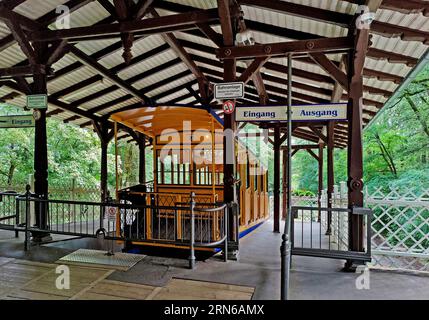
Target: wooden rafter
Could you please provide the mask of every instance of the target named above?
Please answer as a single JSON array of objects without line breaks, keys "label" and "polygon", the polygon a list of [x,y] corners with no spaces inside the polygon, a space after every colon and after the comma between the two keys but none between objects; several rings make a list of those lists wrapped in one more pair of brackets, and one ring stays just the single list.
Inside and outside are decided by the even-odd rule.
[{"label": "wooden rafter", "polygon": [[347,75],[339,68],[323,53],[311,53],[310,56],[321,68],[337,82],[347,91],[348,91],[348,84]]},{"label": "wooden rafter", "polygon": [[[186,65],[198,80],[208,84],[208,82],[206,78],[199,68],[191,58],[190,56],[177,39],[172,33],[162,34],[163,39],[167,42],[176,54]],[[155,19],[160,17],[158,13],[152,8],[147,11]],[[205,93],[201,93],[202,96]]]}]

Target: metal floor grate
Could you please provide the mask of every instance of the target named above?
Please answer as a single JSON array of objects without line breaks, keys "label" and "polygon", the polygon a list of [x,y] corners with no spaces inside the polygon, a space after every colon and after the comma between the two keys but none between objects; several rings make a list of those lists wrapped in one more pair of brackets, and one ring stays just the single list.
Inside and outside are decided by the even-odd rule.
[{"label": "metal floor grate", "polygon": [[97,265],[116,268],[124,269],[128,270],[140,261],[145,257],[145,255],[131,254],[118,252],[111,256],[107,256],[106,251],[98,250],[82,249],[78,249],[78,250],[59,259],[56,263],[86,264]]}]

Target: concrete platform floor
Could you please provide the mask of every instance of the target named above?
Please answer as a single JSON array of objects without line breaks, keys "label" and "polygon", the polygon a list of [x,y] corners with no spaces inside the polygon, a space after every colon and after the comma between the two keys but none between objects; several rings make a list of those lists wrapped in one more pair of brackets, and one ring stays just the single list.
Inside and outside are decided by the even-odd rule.
[{"label": "concrete platform floor", "polygon": [[[220,258],[215,256],[205,261],[199,261],[195,270],[187,270],[187,261],[182,259],[148,256],[128,271],[116,271],[108,276],[107,280],[161,287],[166,285],[173,278],[189,279],[228,284],[254,287],[255,291],[253,296],[254,300],[279,299],[280,293],[280,250],[281,234],[272,233],[272,221],[267,221],[262,226],[242,240],[240,246],[240,260],[236,261],[223,262]],[[370,290],[357,290],[356,281],[360,274],[342,272],[343,261],[305,257],[293,257],[293,264],[291,274],[291,299],[323,299],[330,300],[359,299],[429,299],[429,277],[426,276],[371,270],[369,276]],[[13,239],[13,233],[0,231],[0,257],[9,257],[41,262],[52,263],[61,257],[79,248],[105,249],[109,245],[95,240],[81,239],[70,241],[60,242],[33,248],[28,252],[23,251],[22,239]]]}]

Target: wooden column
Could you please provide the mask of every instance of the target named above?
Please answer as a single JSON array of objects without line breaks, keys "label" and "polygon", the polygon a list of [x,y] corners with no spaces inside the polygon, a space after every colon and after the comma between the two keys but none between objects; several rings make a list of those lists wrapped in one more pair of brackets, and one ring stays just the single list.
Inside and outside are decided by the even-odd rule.
[{"label": "wooden column", "polygon": [[100,179],[101,201],[103,202],[107,199],[108,191],[108,169],[107,160],[108,146],[114,135],[114,130],[111,128],[109,132],[109,122],[105,121],[98,123],[93,120],[93,125],[95,130],[99,137],[101,145],[101,158]]},{"label": "wooden column", "polygon": [[[360,29],[354,30],[355,40],[354,50],[349,56],[348,70],[349,90],[348,113],[348,205],[350,210],[356,207],[363,207],[364,202],[363,191],[363,157],[362,134],[362,118],[363,96],[363,70],[365,62],[365,57],[368,50],[369,42],[369,29]],[[354,251],[364,251],[364,216],[349,214],[349,250]],[[347,269],[353,268],[353,261],[347,261],[346,266]]]},{"label": "wooden column", "polygon": [[[48,199],[48,161],[47,140],[46,117],[46,109],[40,109],[40,118],[35,123],[35,134],[34,157],[34,193],[42,199]],[[47,86],[46,75],[38,74],[33,77],[34,81],[33,92],[35,94],[47,94]],[[38,207],[36,213],[36,226],[42,228],[46,228],[47,224],[47,212],[42,207]],[[37,234],[33,234],[33,241],[41,241],[42,235]]]},{"label": "wooden column", "polygon": [[[360,81],[352,82],[350,85],[350,90],[348,110],[348,190],[349,188],[348,197],[349,208],[358,207],[363,207],[364,198],[363,197],[363,158],[362,135],[362,96],[363,88],[362,77]],[[363,216],[357,215],[350,215],[349,220],[349,249],[353,251],[363,251]]]},{"label": "wooden column", "polygon": [[146,144],[146,138],[142,133],[138,133],[139,159],[139,183],[141,184],[145,184],[146,182],[146,158],[145,154]]},{"label": "wooden column", "polygon": [[[318,165],[318,205],[320,209],[322,206],[321,200],[321,196],[323,189],[324,184],[323,181],[324,176],[323,172],[324,162],[324,158],[323,154],[324,150],[324,143],[319,141]],[[321,212],[319,209],[318,221],[320,222],[321,218]]]},{"label": "wooden column", "polygon": [[283,161],[282,165],[283,169],[282,176],[282,219],[286,219],[287,215],[287,205],[288,201],[287,196],[288,184],[287,180],[288,160],[288,155],[286,147],[282,152],[282,161]]},{"label": "wooden column", "polygon": [[273,192],[274,196],[274,227],[273,232],[280,232],[280,173],[280,148],[281,144],[280,137],[280,127],[276,126],[274,129],[274,188]]},{"label": "wooden column", "polygon": [[[327,126],[327,142],[328,140],[327,147],[327,193],[328,205],[327,203],[328,208],[332,208],[333,197],[334,187],[335,182],[334,179],[334,134],[335,122],[329,122]],[[331,226],[332,214],[328,212],[328,225],[326,233],[327,235],[331,235]]]}]

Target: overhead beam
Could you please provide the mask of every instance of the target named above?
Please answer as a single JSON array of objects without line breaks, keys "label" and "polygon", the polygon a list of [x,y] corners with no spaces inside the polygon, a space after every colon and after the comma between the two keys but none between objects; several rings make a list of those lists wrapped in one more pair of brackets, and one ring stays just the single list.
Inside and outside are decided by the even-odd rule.
[{"label": "overhead beam", "polygon": [[31,76],[35,74],[45,74],[52,75],[54,71],[50,68],[44,65],[40,64],[31,64],[33,65],[18,66],[7,68],[1,68],[0,71],[0,78],[20,76]]},{"label": "overhead beam", "polygon": [[287,42],[238,47],[227,47],[216,50],[217,56],[220,59],[243,58],[266,57],[284,56],[289,53],[293,53],[297,54],[302,53],[321,52],[338,51],[349,50],[353,48],[353,39],[349,37],[338,37],[336,38],[321,38],[309,40],[300,40]]},{"label": "overhead beam", "polygon": [[207,10],[196,10],[192,12],[171,15],[140,20],[126,21],[110,24],[95,25],[86,27],[79,27],[67,29],[55,30],[46,30],[30,32],[30,38],[36,41],[51,41],[55,40],[79,38],[82,40],[99,35],[118,35],[125,32],[130,33],[140,32],[144,31],[148,34],[157,34],[161,30],[171,27],[170,31],[186,29],[191,25],[219,20],[216,8]]}]

